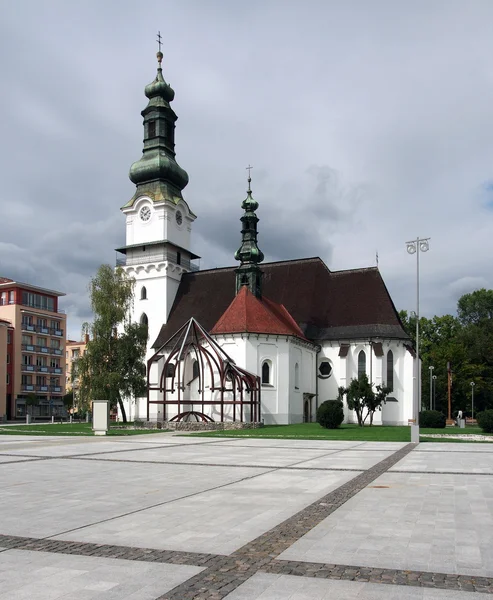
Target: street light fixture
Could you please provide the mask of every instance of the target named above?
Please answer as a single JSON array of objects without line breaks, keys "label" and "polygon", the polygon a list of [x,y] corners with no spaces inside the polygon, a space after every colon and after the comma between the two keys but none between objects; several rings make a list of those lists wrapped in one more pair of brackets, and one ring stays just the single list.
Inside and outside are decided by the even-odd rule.
[{"label": "street light fixture", "polygon": [[415,388],[413,396],[413,418],[414,422],[411,428],[411,441],[414,443],[419,443],[419,413],[421,406],[421,388],[420,375],[419,352],[419,265],[419,257],[421,252],[427,252],[429,249],[429,242],[430,238],[424,238],[422,239],[418,237],[416,240],[406,242],[406,246],[408,254],[416,254],[416,343],[416,354],[414,370],[415,370]]},{"label": "street light fixture", "polygon": [[471,418],[474,419],[474,390],[475,382],[472,382],[470,383],[471,387],[471,393],[472,405]]},{"label": "street light fixture", "polygon": [[430,391],[429,400],[430,410],[433,410],[432,405],[433,385],[433,372],[434,366],[429,366],[430,376]]}]

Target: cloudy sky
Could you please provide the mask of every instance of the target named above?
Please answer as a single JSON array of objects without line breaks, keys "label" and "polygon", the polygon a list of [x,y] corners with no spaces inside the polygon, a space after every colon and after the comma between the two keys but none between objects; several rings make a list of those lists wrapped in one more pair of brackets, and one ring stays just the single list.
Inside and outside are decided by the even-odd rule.
[{"label": "cloudy sky", "polygon": [[406,253],[405,242],[417,236],[431,237],[431,251],[422,256],[421,285],[422,312],[428,316],[454,311],[458,296],[481,287],[493,287],[493,35],[493,1],[487,0],[167,0],[3,1],[0,28],[2,91],[0,95],[1,146],[0,275],[67,292],[62,304],[69,314],[68,336],[78,339],[82,320],[91,319],[86,285],[101,263],[115,263],[115,248],[124,243],[124,218],[119,209],[134,194],[127,170],[141,154],[143,132],[140,111],[145,107],[144,86],[155,77],[156,31],[162,30],[165,77],[175,90],[177,160],[191,177],[184,196],[198,217],[194,225],[193,250],[202,257],[201,268],[231,265],[240,237],[240,205],[246,192],[246,165],[252,163],[254,196],[260,204],[259,243],[268,260],[321,256],[332,270],[373,266],[378,249],[380,268],[397,308],[415,309],[415,259]]}]

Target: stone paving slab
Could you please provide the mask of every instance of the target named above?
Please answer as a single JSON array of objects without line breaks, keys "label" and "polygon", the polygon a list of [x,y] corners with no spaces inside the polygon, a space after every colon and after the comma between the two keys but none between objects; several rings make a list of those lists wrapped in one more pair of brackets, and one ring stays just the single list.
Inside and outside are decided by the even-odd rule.
[{"label": "stone paving slab", "polygon": [[394,453],[392,450],[377,450],[373,451],[359,450],[343,450],[325,457],[317,458],[307,461],[298,466],[301,468],[317,468],[360,469],[366,470]]},{"label": "stone paving slab", "polygon": [[201,571],[200,567],[139,562],[117,559],[56,554],[18,550],[0,551],[0,600],[39,600],[90,600],[94,599],[117,600],[153,600]]},{"label": "stone paving slab", "polygon": [[[359,472],[282,471],[269,472],[222,488],[134,514],[61,535],[55,538],[82,542],[103,543],[185,551],[228,554],[286,519],[317,499],[357,476]],[[181,470],[186,479],[189,467]]]},{"label": "stone paving slab", "polygon": [[395,585],[389,585],[366,582],[344,581],[318,579],[261,573],[257,573],[235,590],[226,596],[226,600],[464,600],[473,596],[468,592]]},{"label": "stone paving slab", "polygon": [[279,559],[347,564],[396,569],[406,569],[485,576],[493,576],[493,548],[491,542],[493,535],[493,478],[476,475],[404,474],[389,472],[381,476],[280,555]]},{"label": "stone paving slab", "polygon": [[480,452],[476,451],[470,452],[459,451],[452,453],[424,451],[415,451],[407,456],[393,467],[389,471],[409,471],[439,473],[455,473],[478,474],[493,474],[493,452]]},{"label": "stone paving slab", "polygon": [[[486,443],[460,443],[448,442],[444,443],[422,442],[416,448],[415,452],[449,453],[453,452],[465,453],[476,453],[492,455],[493,453],[493,445]],[[452,457],[451,460],[455,460]]]},{"label": "stone paving slab", "polygon": [[266,469],[213,467],[138,464],[130,463],[123,465],[102,461],[52,459],[26,462],[1,466],[0,514],[12,516],[2,520],[0,533],[38,537],[50,536],[143,509],[165,502],[169,502],[258,475],[264,473]]},{"label": "stone paving slab", "polygon": [[137,452],[131,450],[115,453],[99,453],[90,458],[98,460],[135,461],[147,461],[161,463],[169,462],[175,463],[239,466],[278,467],[285,467],[315,458],[323,457],[338,452],[334,449],[330,450],[277,448],[274,452],[267,451],[263,448],[228,447],[227,451],[222,445],[198,445],[185,447],[181,446],[177,447],[169,446],[146,449],[139,448]]}]

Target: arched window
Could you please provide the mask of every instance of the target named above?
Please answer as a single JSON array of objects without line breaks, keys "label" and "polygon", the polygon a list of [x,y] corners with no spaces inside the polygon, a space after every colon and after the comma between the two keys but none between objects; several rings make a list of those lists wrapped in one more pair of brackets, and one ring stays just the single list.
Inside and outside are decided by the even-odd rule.
[{"label": "arched window", "polygon": [[173,363],[168,363],[166,366],[166,377],[169,378],[173,377],[175,374],[175,364]]},{"label": "arched window", "polygon": [[387,371],[386,384],[390,389],[390,391],[393,391],[394,385],[394,363],[393,354],[392,350],[389,350],[387,354]]},{"label": "arched window", "polygon": [[142,300],[147,299],[147,291],[145,286],[142,286],[141,290],[141,294],[140,299]]},{"label": "arched window", "polygon": [[261,372],[261,380],[262,384],[271,384],[271,366],[270,361],[265,361],[263,362]]},{"label": "arched window", "polygon": [[198,377],[199,377],[199,364],[197,360],[194,360],[192,364],[192,378],[194,379]]},{"label": "arched window", "polygon": [[361,350],[358,356],[358,379],[362,376],[360,375],[366,374],[366,356],[365,351]]},{"label": "arched window", "polygon": [[299,364],[297,363],[295,364],[294,379],[294,385],[295,389],[299,389]]},{"label": "arched window", "polygon": [[142,314],[140,318],[140,324],[148,326],[148,318],[146,314],[147,313],[142,313]]}]

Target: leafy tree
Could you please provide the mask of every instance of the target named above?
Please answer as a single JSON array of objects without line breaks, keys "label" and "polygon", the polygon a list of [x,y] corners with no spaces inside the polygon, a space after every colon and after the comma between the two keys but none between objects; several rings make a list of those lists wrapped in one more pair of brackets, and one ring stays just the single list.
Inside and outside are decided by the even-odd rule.
[{"label": "leafy tree", "polygon": [[487,290],[483,288],[464,295],[459,299],[457,311],[459,319],[462,325],[479,325],[487,322],[491,323],[493,319],[493,290]]},{"label": "leafy tree", "polygon": [[33,408],[34,406],[38,406],[40,402],[40,398],[33,392],[32,392],[28,394],[27,395],[25,401],[27,409],[28,409],[28,413],[32,416]]},{"label": "leafy tree", "polygon": [[89,285],[94,320],[92,324],[83,324],[83,334],[89,334],[86,352],[75,361],[75,369],[79,382],[79,396],[82,403],[86,405],[94,399],[108,400],[112,408],[119,406],[124,422],[127,420],[122,398],[142,396],[146,392],[145,367],[144,360],[148,336],[147,325],[130,323],[130,310],[132,306],[134,280],[127,277],[122,268],[113,269],[110,265],[102,265]]},{"label": "leafy tree", "polygon": [[359,426],[364,426],[368,416],[370,419],[370,427],[373,423],[374,414],[377,410],[381,410],[381,406],[386,402],[386,399],[391,390],[388,386],[377,385],[374,392],[373,386],[369,381],[366,374],[362,374],[358,379],[352,379],[347,388],[339,387],[339,397],[346,396],[348,408],[355,411]]}]

